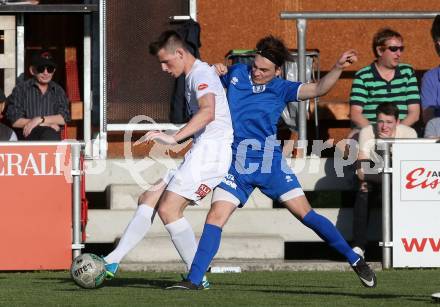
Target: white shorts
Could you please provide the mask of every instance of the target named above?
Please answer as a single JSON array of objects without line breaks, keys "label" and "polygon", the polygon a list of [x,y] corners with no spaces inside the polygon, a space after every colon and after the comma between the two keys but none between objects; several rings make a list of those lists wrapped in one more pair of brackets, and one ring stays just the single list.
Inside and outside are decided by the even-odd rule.
[{"label": "white shorts", "polygon": [[171,191],[185,198],[193,201],[197,203],[213,190],[224,178],[228,171],[230,166],[232,157],[231,142],[215,140],[211,141],[205,140],[194,144],[191,148],[185,155],[184,160],[176,170],[169,170],[163,180],[167,185],[166,190]]}]

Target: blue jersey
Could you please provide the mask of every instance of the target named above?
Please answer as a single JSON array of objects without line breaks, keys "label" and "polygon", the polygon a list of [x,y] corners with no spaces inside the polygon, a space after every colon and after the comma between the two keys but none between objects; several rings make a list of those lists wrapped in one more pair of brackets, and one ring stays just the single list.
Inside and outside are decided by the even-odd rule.
[{"label": "blue jersey", "polygon": [[[251,67],[241,64],[237,64],[229,68],[228,74],[221,78],[223,84],[227,89],[227,96],[231,113],[232,121],[234,132],[234,140],[232,148],[235,155],[245,154],[249,157],[263,157],[265,152],[272,152],[276,155],[281,155],[280,145],[276,140],[277,124],[281,114],[288,102],[298,101],[298,91],[301,83],[288,81],[280,78],[274,78],[268,83],[263,85],[253,84],[251,77]],[[239,144],[241,143],[241,149],[248,149],[245,151],[240,150]]]}]

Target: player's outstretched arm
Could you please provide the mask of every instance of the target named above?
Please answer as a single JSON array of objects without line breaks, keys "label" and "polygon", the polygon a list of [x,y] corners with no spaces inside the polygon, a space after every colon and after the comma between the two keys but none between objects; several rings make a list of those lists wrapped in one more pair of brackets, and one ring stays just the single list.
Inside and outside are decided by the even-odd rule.
[{"label": "player's outstretched arm", "polygon": [[212,121],[215,119],[215,95],[212,93],[207,93],[198,100],[199,104],[199,108],[198,112],[194,115],[188,123],[174,135],[169,135],[164,133],[160,131],[149,131],[145,136],[145,141],[155,140],[159,141],[159,142],[172,145],[178,142],[191,136],[205,127]]},{"label": "player's outstretched arm", "polygon": [[334,85],[339,78],[343,70],[357,61],[357,53],[354,49],[350,49],[342,54],[329,73],[328,73],[321,79],[316,83],[310,83],[302,85],[299,91],[298,99],[303,100],[321,96],[327,93]]}]

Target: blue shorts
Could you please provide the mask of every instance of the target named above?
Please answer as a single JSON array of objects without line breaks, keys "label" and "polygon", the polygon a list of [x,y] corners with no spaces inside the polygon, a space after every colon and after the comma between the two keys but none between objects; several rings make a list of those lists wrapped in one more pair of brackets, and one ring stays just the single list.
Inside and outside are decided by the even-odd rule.
[{"label": "blue shorts", "polygon": [[233,155],[232,163],[226,176],[218,187],[234,195],[240,202],[239,208],[244,205],[253,191],[256,187],[260,189],[262,193],[274,200],[278,200],[283,194],[295,189],[301,188],[296,176],[287,164],[286,159],[282,156],[275,156],[269,161],[265,161],[261,158],[246,157],[245,162],[244,159]]}]

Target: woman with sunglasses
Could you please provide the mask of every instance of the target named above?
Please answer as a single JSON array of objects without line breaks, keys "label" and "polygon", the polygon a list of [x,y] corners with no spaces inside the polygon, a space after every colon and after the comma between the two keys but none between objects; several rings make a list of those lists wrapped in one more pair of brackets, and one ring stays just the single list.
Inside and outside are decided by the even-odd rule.
[{"label": "woman with sunglasses", "polygon": [[61,140],[60,130],[70,119],[70,115],[67,98],[63,88],[52,80],[54,74],[56,70],[56,65],[50,52],[44,50],[35,54],[32,58],[29,70],[32,78],[17,84],[13,90],[12,94],[7,98],[7,118],[18,133],[19,138],[25,140]]}]

